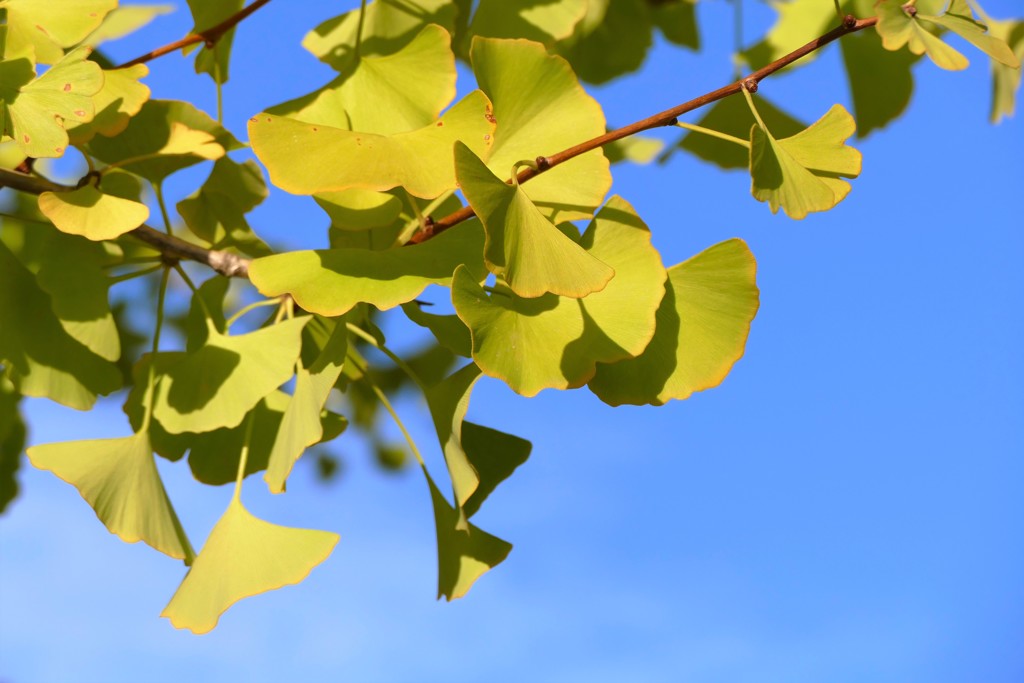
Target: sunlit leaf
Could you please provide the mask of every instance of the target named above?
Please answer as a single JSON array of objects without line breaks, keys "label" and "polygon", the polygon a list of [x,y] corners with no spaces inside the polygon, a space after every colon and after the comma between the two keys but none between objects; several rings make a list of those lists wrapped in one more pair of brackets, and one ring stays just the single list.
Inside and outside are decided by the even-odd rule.
[{"label": "sunlit leaf", "polygon": [[473,35],[497,38],[523,38],[549,45],[572,34],[574,28],[583,18],[587,11],[588,0],[547,0],[527,2],[511,2],[507,0],[479,0],[468,31]]},{"label": "sunlit leaf", "polygon": [[[234,27],[224,34],[211,46],[202,46],[197,56],[195,66],[196,73],[207,73],[215,82],[224,83],[228,82],[230,55],[235,31]],[[195,23],[191,32],[196,33],[212,28],[241,10],[245,0],[187,0]],[[186,48],[186,53],[192,48]]]},{"label": "sunlit leaf", "polygon": [[759,296],[755,281],[756,265],[753,256],[742,240],[732,239],[714,246],[684,262],[670,268],[665,295],[657,314],[655,335],[641,355],[612,364],[600,364],[588,387],[603,401],[610,404],[659,405],[674,399],[685,399],[693,393],[719,385],[743,353],[751,322],[757,312]]},{"label": "sunlit leaf", "polygon": [[7,246],[0,242],[0,330],[0,356],[18,391],[27,396],[46,397],[64,405],[81,410],[90,409],[98,394],[108,394],[120,387],[120,375],[116,366],[90,351],[87,347],[70,336],[52,311],[50,297],[39,287],[34,276],[16,259]]},{"label": "sunlit leaf", "polygon": [[107,183],[87,184],[72,191],[60,192],[44,192],[39,197],[39,209],[60,231],[73,235],[78,235],[97,241],[113,239],[142,225],[149,216],[149,208],[138,200],[138,185],[136,181],[134,189],[130,187],[132,181],[124,182],[130,175],[110,173],[114,180]]},{"label": "sunlit leaf", "polygon": [[297,371],[295,389],[286,409],[273,445],[264,479],[272,493],[282,493],[292,468],[305,449],[321,441],[323,434],[321,415],[330,392],[341,374],[347,350],[347,332],[343,324],[339,324],[314,363],[308,368],[301,368]]},{"label": "sunlit leaf", "polygon": [[118,332],[108,301],[110,281],[103,269],[107,255],[101,246],[80,238],[52,234],[42,252],[37,278],[39,285],[50,297],[53,311],[67,332],[94,353],[109,361],[117,361],[121,351]]},{"label": "sunlit leaf", "polygon": [[389,136],[355,132],[319,125],[313,125],[264,113],[250,119],[248,130],[254,151],[267,168],[273,184],[291,193],[306,194],[355,188],[371,190],[386,190],[400,185],[417,197],[432,198],[456,186],[451,159],[451,145],[459,139],[476,152],[485,156],[491,144],[494,127],[490,104],[481,91],[473,91],[455,105],[438,121],[418,130]]},{"label": "sunlit leaf", "polygon": [[6,11],[8,53],[25,54],[25,48],[30,46],[36,62],[44,64],[56,64],[64,55],[63,49],[76,45],[100,25],[106,14],[117,6],[117,0],[76,0],[72,2],[52,0],[5,0],[3,6]]},{"label": "sunlit leaf", "polygon": [[583,386],[593,375],[597,361],[607,362],[640,354],[655,332],[655,314],[664,293],[665,272],[657,252],[651,245],[649,230],[625,201],[614,196],[595,218],[579,242],[585,249],[614,268],[617,273],[605,289],[578,300],[549,294],[537,298],[523,299],[499,283],[489,295],[465,269],[457,270],[452,283],[452,298],[458,315],[472,332],[473,358],[484,373],[504,380],[515,392],[531,397],[546,387],[562,389]]},{"label": "sunlit leaf", "polygon": [[472,353],[472,344],[469,330],[461,320],[455,315],[440,315],[427,312],[416,302],[402,304],[403,310],[412,321],[421,326],[428,328],[442,345],[454,353],[469,358]]},{"label": "sunlit leaf", "polygon": [[292,528],[272,524],[257,518],[247,511],[236,496],[211,532],[201,552],[161,615],[168,618],[176,628],[186,628],[198,634],[209,632],[214,628],[223,612],[241,599],[300,582],[306,578],[312,569],[328,557],[340,538],[337,534],[318,530]]},{"label": "sunlit leaf", "polygon": [[132,5],[118,6],[106,15],[99,27],[81,41],[85,45],[95,47],[103,43],[121,38],[137,30],[150,23],[154,18],[171,12],[175,9],[173,5]]},{"label": "sunlit leaf", "polygon": [[310,320],[308,316],[285,321],[247,334],[227,336],[210,327],[206,344],[193,354],[177,353],[178,362],[169,369],[158,385],[154,416],[169,433],[204,432],[220,428],[237,426],[251,409],[262,399],[290,379],[300,351],[302,327]]},{"label": "sunlit leaf", "polygon": [[75,486],[110,531],[129,543],[143,541],[159,551],[190,564],[195,554],[171,504],[156,468],[148,434],[143,432],[122,438],[54,443],[30,447],[26,453],[34,466],[51,471],[65,481]]},{"label": "sunlit leaf", "polygon": [[913,54],[918,55],[927,54],[937,66],[949,70],[963,70],[969,65],[967,58],[939,38],[922,25],[919,18],[920,10],[899,0],[879,0],[876,8],[878,19],[876,30],[881,37],[884,47],[889,50],[898,50],[907,45]]},{"label": "sunlit leaf", "polygon": [[[415,38],[426,25],[435,24],[452,32],[455,23],[456,7],[450,0],[374,0],[366,4],[366,12],[363,22],[360,50],[362,55],[388,55],[399,51]],[[301,44],[319,59],[339,71],[348,69],[354,58],[360,12],[358,8],[323,22],[305,36]]]},{"label": "sunlit leaf", "polygon": [[269,108],[266,113],[284,116],[308,123],[361,132],[392,135],[422,128],[433,123],[455,96],[456,70],[448,32],[435,24],[423,28],[410,43],[398,52],[381,56],[364,56],[344,69],[342,75],[310,94]]},{"label": "sunlit leaf", "polygon": [[857,178],[861,169],[861,153],[844,143],[855,131],[855,121],[842,106],[837,104],[807,129],[790,137],[777,140],[765,129],[756,124],[751,130],[750,166],[752,179],[752,194],[757,200],[768,202],[774,214],[781,206],[791,218],[801,219],[811,212],[830,210],[850,192],[850,184],[841,178]]},{"label": "sunlit leaf", "polygon": [[69,141],[65,127],[74,122],[92,121],[95,111],[92,97],[100,91],[104,81],[102,71],[98,64],[88,59],[90,48],[78,48],[61,59],[36,79],[30,62],[26,58],[0,62],[0,101],[0,121],[3,125],[3,133],[12,137],[27,156],[38,158],[62,157]]},{"label": "sunlit leaf", "polygon": [[166,177],[179,170],[207,160],[218,159],[227,151],[243,147],[233,135],[208,116],[186,101],[150,100],[144,104],[138,114],[131,118],[127,127],[118,135],[110,138],[99,136],[92,139],[88,146],[90,152],[98,158],[110,164],[116,163],[128,170],[154,182],[160,182]]},{"label": "sunlit leaf", "polygon": [[402,211],[402,201],[394,194],[356,189],[314,194],[314,200],[330,217],[332,227],[341,230],[361,231],[390,225],[398,218]]},{"label": "sunlit leaf", "polygon": [[[444,380],[429,388],[425,393],[426,398],[449,473],[455,496],[455,507],[460,510],[477,489],[480,479],[476,471],[470,463],[462,444],[462,424],[469,406],[470,395],[474,385],[481,375],[480,369],[474,364],[470,363]],[[467,528],[464,516],[461,515],[460,528]]]},{"label": "sunlit leaf", "polygon": [[[1013,116],[1016,106],[1017,93],[1021,82],[1021,69],[1015,69],[992,60],[993,90],[990,118],[993,123],[998,123],[1005,117]],[[989,30],[992,35],[1002,39],[1010,46],[1018,60],[1024,60],[1024,21],[995,21],[988,19]]]},{"label": "sunlit leaf", "polygon": [[303,309],[328,316],[341,315],[360,302],[371,303],[382,311],[413,300],[430,284],[448,284],[457,266],[467,264],[472,275],[482,279],[486,273],[483,262],[483,231],[478,223],[470,222],[455,227],[422,244],[383,251],[368,251],[361,249],[343,249],[287,252],[254,260],[249,269],[250,278],[259,291],[269,297],[290,294]]},{"label": "sunlit leaf", "polygon": [[125,68],[103,70],[103,86],[92,99],[95,109],[95,114],[91,122],[66,125],[71,144],[80,145],[88,142],[97,133],[108,137],[117,135],[127,127],[130,118],[138,113],[150,94],[150,89],[138,81],[148,74],[148,67],[144,63]]},{"label": "sunlit leaf", "polygon": [[460,187],[485,227],[484,259],[489,270],[502,277],[506,284],[519,296],[530,298],[550,293],[578,298],[603,289],[616,273],[611,267],[583,249],[554,226],[534,205],[525,189],[517,184],[508,185],[490,171],[485,164],[464,145],[455,144],[456,172]]},{"label": "sunlit leaf", "polygon": [[611,164],[627,161],[642,165],[652,163],[662,151],[665,145],[663,141],[656,138],[637,135],[633,135],[603,146],[605,154]]},{"label": "sunlit leaf", "polygon": [[1013,69],[1019,69],[1021,65],[1020,61],[1003,39],[988,33],[988,27],[976,20],[967,0],[950,0],[950,4],[945,13],[939,16],[917,15],[918,19],[931,22],[953,32],[972,44],[993,59]]},{"label": "sunlit leaf", "polygon": [[482,575],[502,562],[513,548],[510,544],[469,523],[466,529],[460,527],[460,515],[444,497],[428,473],[424,470],[429,487],[434,510],[438,552],[438,598],[445,597],[450,601],[464,596]]},{"label": "sunlit leaf", "polygon": [[[490,156],[485,158],[490,169],[502,179],[509,177],[514,163],[561,151],[605,132],[606,124],[600,105],[583,90],[564,58],[548,55],[542,45],[528,41],[478,38],[473,39],[471,55],[474,72],[481,88],[490,98],[498,124]],[[530,197],[546,216],[556,222],[588,218],[600,204],[612,184],[608,161],[600,150],[593,150],[546,172],[528,183]]]},{"label": "sunlit leaf", "polygon": [[252,160],[239,163],[225,156],[216,161],[210,174],[199,190],[177,204],[177,210],[193,233],[216,249],[235,247],[251,255],[265,255],[270,253],[270,249],[250,228],[244,215],[264,200],[268,194],[259,166]]}]

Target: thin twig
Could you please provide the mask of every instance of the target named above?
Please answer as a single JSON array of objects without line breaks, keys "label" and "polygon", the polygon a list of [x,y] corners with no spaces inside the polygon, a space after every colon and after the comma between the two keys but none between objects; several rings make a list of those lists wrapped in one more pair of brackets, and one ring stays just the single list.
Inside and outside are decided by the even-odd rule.
[{"label": "thin twig", "polygon": [[[877,16],[859,20],[848,15],[840,26],[745,77],[730,84],[667,110],[546,157],[537,157],[538,169],[528,168],[519,173],[517,179],[520,184],[560,164],[610,143],[651,129],[675,124],[679,116],[740,92],[746,83],[754,87],[763,79],[807,55],[848,34],[873,26],[877,23]],[[475,212],[470,206],[466,206],[446,216],[435,220],[429,230],[422,231],[411,238],[409,244],[421,243],[474,216]]]},{"label": "thin twig", "polygon": [[117,68],[122,68],[150,61],[164,55],[194,44],[201,43],[208,45],[213,45],[226,33],[261,7],[267,4],[271,0],[255,0],[251,4],[211,28],[191,34],[183,38],[153,50],[136,58],[122,64]]}]

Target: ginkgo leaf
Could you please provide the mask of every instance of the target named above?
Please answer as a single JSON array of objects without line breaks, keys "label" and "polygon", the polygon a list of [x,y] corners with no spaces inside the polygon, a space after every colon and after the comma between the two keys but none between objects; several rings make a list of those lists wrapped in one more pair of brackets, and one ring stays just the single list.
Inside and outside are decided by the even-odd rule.
[{"label": "ginkgo leaf", "polygon": [[552,224],[535,206],[525,190],[517,184],[509,185],[494,175],[466,145],[455,143],[456,175],[464,195],[483,223],[485,235],[484,260],[489,270],[502,277],[511,290],[522,297],[531,298],[551,293],[578,298],[603,289],[616,273],[611,267],[586,251]]},{"label": "ginkgo leaf", "polygon": [[5,511],[9,503],[17,497],[19,487],[16,475],[18,471],[27,433],[25,425],[19,411],[20,395],[16,392],[12,383],[4,377],[0,377],[0,514]]},{"label": "ginkgo leaf", "polygon": [[250,278],[259,291],[269,298],[288,293],[305,310],[327,316],[342,315],[360,302],[371,303],[382,311],[413,300],[430,284],[448,284],[456,267],[465,263],[473,275],[482,279],[486,273],[482,259],[483,231],[477,222],[469,222],[448,230],[421,244],[383,251],[369,251],[362,249],[342,249],[288,252],[253,260],[249,270]]},{"label": "ginkgo leaf", "polygon": [[[309,194],[353,188],[385,190],[400,186],[416,197],[433,198],[456,185],[451,159],[451,145],[459,139],[476,152],[485,156],[492,142],[494,126],[490,103],[481,91],[473,91],[457,103],[439,120],[421,129],[389,136],[349,131],[321,125],[314,125],[263,113],[249,119],[248,129],[253,150],[266,167],[274,185],[294,194]],[[304,154],[296,154],[297,149],[305,150]]]},{"label": "ginkgo leaf", "polygon": [[284,116],[308,123],[361,132],[390,135],[423,128],[434,122],[455,96],[456,69],[449,33],[439,26],[429,25],[421,30],[410,43],[397,52],[380,56],[364,55],[343,70],[343,74],[311,94],[268,108],[267,113]]},{"label": "ginkgo leaf", "polygon": [[106,14],[117,6],[117,0],[76,0],[72,2],[61,2],[53,0],[5,0],[2,7],[6,10],[7,40],[10,52],[25,54],[24,48],[30,46],[36,63],[55,64],[65,55],[63,49],[76,45],[100,25]]},{"label": "ginkgo leaf", "polygon": [[861,170],[861,153],[844,143],[855,131],[855,121],[841,105],[836,104],[820,119],[806,129],[790,137],[777,140],[763,127],[755,125],[751,130],[750,168],[752,180],[752,195],[760,201],[767,202],[775,214],[781,206],[791,218],[802,219],[809,213],[831,209],[846,197],[852,187],[843,178],[856,178]]},{"label": "ginkgo leaf", "polygon": [[878,18],[876,29],[882,39],[884,47],[889,50],[898,50],[907,45],[911,52],[917,55],[927,54],[938,67],[949,70],[961,70],[966,68],[969,63],[966,57],[943,41],[923,26],[919,19],[923,18],[917,8],[900,0],[879,0],[876,6]]},{"label": "ginkgo leaf", "polygon": [[443,596],[450,601],[464,596],[482,575],[502,562],[508,555],[512,548],[511,544],[468,523],[467,528],[460,528],[460,514],[449,504],[424,467],[434,511],[438,554],[438,600]]},{"label": "ginkgo leaf", "polygon": [[148,434],[145,431],[123,438],[53,443],[30,447],[27,451],[30,461],[38,468],[51,471],[65,481],[75,486],[110,531],[129,543],[143,541],[157,550],[188,564],[192,563],[194,552],[167,495],[155,464]]},{"label": "ginkgo leaf", "polygon": [[186,628],[198,634],[211,631],[226,610],[241,599],[300,582],[306,578],[312,569],[328,557],[340,538],[336,533],[279,526],[262,520],[249,513],[236,495],[215,526],[189,571],[161,615],[168,618],[176,628]]},{"label": "ginkgo leaf", "polygon": [[[285,423],[287,414],[294,398],[281,391],[274,391],[259,402],[247,416],[240,425],[230,428],[222,428],[200,434],[190,434],[174,437],[187,445],[189,452],[188,463],[195,479],[204,484],[217,486],[235,482],[239,468],[243,448],[246,442],[247,420],[252,420],[253,426],[246,461],[245,476],[266,470],[270,467],[277,441],[282,431],[290,428]],[[312,420],[316,420],[316,437],[309,445],[330,441],[343,433],[348,424],[345,418],[329,411],[318,409],[312,413]]]},{"label": "ginkgo leaf", "polygon": [[[739,168],[749,168],[749,150],[731,142],[697,132],[688,132],[680,141],[677,148],[684,150],[704,160],[726,169]],[[749,138],[751,126],[755,121],[750,109],[741,97],[726,97],[713,104],[697,122],[698,126],[743,139]],[[767,128],[779,137],[791,136],[804,129],[806,125],[778,107],[760,94],[757,101],[758,113]],[[674,149],[661,158],[666,160]]]},{"label": "ginkgo leaf", "polygon": [[27,396],[46,397],[64,405],[81,410],[87,410],[94,404],[97,394],[108,394],[120,387],[120,374],[115,366],[69,335],[52,311],[50,298],[39,286],[34,276],[15,257],[4,243],[0,240],[0,321],[0,358],[19,392]]},{"label": "ginkgo leaf", "polygon": [[402,202],[395,194],[357,189],[350,189],[336,192],[327,192],[314,195],[314,200],[330,217],[332,227],[338,230],[350,231],[361,231],[390,225],[398,218],[402,211]]},{"label": "ginkgo leaf", "polygon": [[225,152],[242,148],[242,144],[228,131],[188,102],[150,99],[144,103],[138,114],[132,117],[124,130],[114,137],[96,136],[90,142],[87,147],[93,155],[109,164],[116,164],[157,184],[174,172],[201,162],[220,158]]},{"label": "ginkgo leaf", "polygon": [[605,154],[611,164],[627,161],[637,164],[643,165],[651,163],[657,158],[664,148],[665,143],[657,138],[634,135],[613,142],[604,146]]},{"label": "ginkgo leaf", "polygon": [[[582,88],[569,65],[563,58],[549,55],[541,44],[523,40],[505,40],[474,37],[471,54],[473,69],[481,89],[487,94],[494,107],[494,117],[498,123],[489,157],[484,157],[493,173],[505,179],[516,162],[561,151],[605,132],[606,124],[600,105]],[[544,173],[529,182],[530,197],[546,216],[556,222],[589,218],[600,204],[612,184],[608,161],[599,149],[579,156]]]},{"label": "ginkgo leaf", "polygon": [[289,401],[272,447],[264,479],[272,493],[284,493],[286,481],[294,464],[306,448],[321,441],[323,434],[321,415],[330,392],[341,374],[348,347],[348,334],[344,324],[338,324],[315,362],[308,368],[301,368],[297,371],[295,388]]},{"label": "ginkgo leaf", "polygon": [[66,125],[71,144],[81,145],[92,139],[97,133],[108,137],[119,134],[126,128],[131,117],[137,114],[150,95],[150,89],[138,81],[148,74],[148,68],[144,63],[124,68],[103,70],[103,87],[92,98],[96,113],[90,122]]},{"label": "ginkgo leaf", "polygon": [[472,342],[469,330],[457,315],[440,315],[426,312],[416,301],[402,305],[403,310],[409,319],[415,323],[430,330],[439,343],[452,352],[463,357],[472,357]]},{"label": "ginkgo leaf", "polygon": [[950,4],[943,15],[937,16],[918,14],[916,18],[936,24],[955,33],[969,42],[995,60],[1013,69],[1018,69],[1021,65],[1020,61],[1004,40],[987,32],[989,28],[984,24],[976,20],[967,0],[950,0]]},{"label": "ginkgo leaf", "polygon": [[[470,463],[462,444],[462,424],[469,406],[470,395],[473,387],[481,375],[480,369],[473,363],[469,364],[437,384],[427,389],[425,396],[445,459],[455,495],[455,506],[460,511],[465,503],[475,492],[480,482],[479,475]],[[465,516],[460,513],[459,529],[467,529]]]},{"label": "ginkgo leaf", "polygon": [[758,309],[759,295],[755,280],[756,263],[745,243],[737,238],[713,246],[688,260],[670,268],[665,295],[657,312],[655,336],[640,356],[610,364],[600,363],[588,386],[603,401],[611,405],[661,405],[670,400],[688,398],[692,393],[716,386],[721,383],[734,364],[743,354],[751,323]]},{"label": "ginkgo leaf", "polygon": [[115,361],[120,357],[121,349],[119,335],[108,301],[110,280],[103,268],[108,259],[102,246],[84,239],[54,233],[47,240],[42,251],[37,279],[40,286],[50,297],[53,311],[60,321],[65,331],[94,353],[109,361]]},{"label": "ginkgo leaf", "polygon": [[[234,27],[217,39],[212,46],[203,45],[198,54],[195,63],[195,73],[207,73],[215,82],[224,84],[228,81],[230,56],[235,31]],[[245,0],[187,0],[195,23],[191,33],[196,33],[212,28],[236,13],[242,8]],[[186,55],[190,49],[185,49]]]},{"label": "ginkgo leaf", "polygon": [[461,444],[469,460],[479,479],[478,485],[471,496],[463,504],[462,509],[467,517],[472,517],[495,488],[528,459],[533,445],[525,439],[467,421],[462,421]]},{"label": "ginkgo leaf", "polygon": [[695,50],[700,49],[700,39],[697,25],[695,8],[697,0],[678,0],[674,2],[663,2],[654,4],[651,8],[652,21],[662,32],[665,38],[672,43]]},{"label": "ginkgo leaf", "polygon": [[[860,138],[866,137],[872,130],[880,129],[903,113],[909,103],[913,90],[912,67],[920,57],[909,51],[890,51],[886,49],[877,33],[863,31],[844,37],[840,44],[844,62],[849,81],[854,116],[857,123],[856,135]],[[879,78],[885,78],[886,87],[878,88]],[[772,125],[766,121],[768,128],[775,130]],[[780,130],[777,135],[785,135]]]},{"label": "ginkgo leaf", "polygon": [[163,4],[149,5],[133,5],[121,5],[107,13],[99,27],[82,40],[82,44],[95,47],[103,43],[124,37],[148,24],[157,17],[174,11],[174,5]]},{"label": "ginkgo leaf", "polygon": [[624,74],[636,71],[643,63],[652,42],[651,10],[646,0],[605,0],[587,3],[587,15],[576,27],[576,33],[559,47],[559,52],[569,61],[579,78],[591,83],[604,83]]},{"label": "ginkgo leaf", "polygon": [[[993,90],[990,114],[990,120],[994,123],[998,123],[1005,117],[1013,116],[1016,106],[1017,93],[1020,86],[1022,72],[1020,68],[1012,68],[993,60],[992,64]],[[986,18],[991,34],[1005,41],[1013,51],[1018,60],[1024,60],[1024,21],[996,21]]]},{"label": "ginkgo leaf", "polygon": [[[770,6],[778,12],[778,16],[774,24],[758,43],[743,50],[740,54],[751,68],[758,69],[776,60],[808,42],[809,37],[823,34],[829,27],[838,23],[835,7],[831,2],[826,3],[819,0],[792,0],[787,2],[772,2]],[[801,62],[807,62],[817,58],[816,53],[812,52]],[[856,16],[868,16],[860,13]]]},{"label": "ginkgo leaf", "polygon": [[6,110],[6,116],[0,115],[4,133],[12,137],[27,156],[38,158],[50,158],[62,156],[69,142],[65,127],[74,122],[87,122],[92,120],[95,112],[93,98],[100,90],[105,79],[98,64],[88,59],[90,48],[79,48],[66,55],[39,77],[32,79],[32,64],[24,58],[0,63],[0,111]]},{"label": "ginkgo leaf", "polygon": [[484,373],[502,379],[516,392],[529,397],[548,387],[562,389],[582,386],[593,376],[597,361],[608,362],[641,354],[655,332],[655,315],[663,296],[666,275],[657,252],[651,245],[648,229],[624,200],[614,196],[595,218],[579,242],[585,249],[613,267],[617,273],[605,289],[578,300],[549,294],[531,299],[521,298],[499,282],[490,296],[464,268],[457,270],[452,282],[452,300],[459,318],[470,328],[474,360]]},{"label": "ginkgo leaf", "polygon": [[360,55],[389,55],[398,52],[417,36],[426,25],[435,24],[450,32],[454,31],[457,6],[450,0],[374,0],[366,4],[365,13],[361,18],[360,7],[321,23],[303,38],[302,45],[319,59],[339,71],[344,71],[349,68],[355,55],[356,35],[361,30]]},{"label": "ginkgo leaf", "polygon": [[495,38],[521,38],[550,45],[571,35],[575,27],[586,15],[588,8],[588,0],[550,0],[526,3],[503,0],[480,0],[473,15],[469,28],[469,34]]},{"label": "ginkgo leaf", "polygon": [[193,234],[207,242],[215,249],[235,247],[250,255],[261,256],[271,253],[270,248],[253,232],[244,215],[259,204],[269,195],[259,166],[252,160],[239,163],[224,155],[215,162],[209,176],[198,191],[178,203],[176,208]]},{"label": "ginkgo leaf", "polygon": [[[82,236],[95,241],[111,240],[142,225],[150,215],[147,206],[133,198],[138,196],[138,184],[133,192],[127,192],[128,196],[119,196],[123,191],[123,185],[115,181],[109,183],[87,184],[74,190],[63,192],[43,192],[38,199],[39,210],[61,231],[69,234]],[[114,188],[108,192],[107,184]],[[123,177],[131,177],[126,174],[119,174]],[[116,173],[109,174],[116,178]]]},{"label": "ginkgo leaf", "polygon": [[221,334],[211,324],[205,345],[192,354],[175,354],[178,360],[165,374],[158,385],[153,415],[171,435],[186,432],[205,432],[220,428],[237,426],[257,403],[292,377],[301,346],[301,330],[310,318],[306,316],[285,321],[247,334],[231,336]]}]

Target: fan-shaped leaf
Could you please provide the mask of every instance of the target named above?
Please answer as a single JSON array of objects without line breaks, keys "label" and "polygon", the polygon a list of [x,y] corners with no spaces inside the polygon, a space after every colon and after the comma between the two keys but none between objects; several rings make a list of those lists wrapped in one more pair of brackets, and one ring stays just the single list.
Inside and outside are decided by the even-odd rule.
[{"label": "fan-shaped leaf", "polygon": [[193,565],[161,615],[168,618],[176,628],[186,628],[198,634],[209,632],[214,628],[223,612],[241,599],[300,582],[306,578],[312,569],[328,557],[340,538],[336,533],[280,526],[258,519],[246,510],[236,496],[214,528]]},{"label": "fan-shaped leaf", "polygon": [[137,200],[139,190],[137,181],[126,174],[110,173],[113,178],[110,182],[102,182],[98,185],[88,184],[74,190],[65,192],[44,192],[39,197],[38,203],[40,211],[61,231],[73,235],[79,235],[95,241],[111,240],[142,225],[149,216],[149,208]]},{"label": "fan-shaped leaf", "polygon": [[584,18],[588,8],[588,0],[546,0],[530,2],[510,2],[506,0],[480,0],[468,29],[472,35],[496,38],[522,38],[550,45],[571,35],[577,24]]},{"label": "fan-shaped leaf", "polygon": [[3,7],[6,11],[8,54],[32,54],[35,62],[45,64],[56,64],[64,55],[63,49],[77,44],[99,26],[108,12],[117,6],[117,0],[77,0],[73,2],[60,2],[53,0],[6,0]]},{"label": "fan-shaped leaf", "polygon": [[369,251],[362,249],[343,249],[289,252],[255,260],[250,266],[250,278],[260,292],[269,297],[289,293],[303,309],[328,316],[341,315],[360,302],[371,303],[382,311],[412,300],[431,284],[448,284],[457,266],[467,264],[470,273],[482,279],[486,272],[482,261],[483,233],[479,224],[472,222],[457,226],[422,244],[383,251]]},{"label": "fan-shaped leaf", "polygon": [[131,117],[137,114],[150,96],[150,89],[138,81],[148,74],[148,68],[144,63],[128,67],[103,71],[103,86],[92,99],[95,109],[95,115],[89,123],[76,123],[66,126],[71,144],[81,145],[92,139],[97,133],[108,137],[116,135],[126,128]]},{"label": "fan-shaped leaf", "polygon": [[694,392],[718,386],[743,353],[751,322],[758,309],[758,290],[755,282],[756,264],[743,240],[733,239],[714,246],[684,262],[670,268],[665,295],[657,312],[655,335],[641,355],[612,364],[600,363],[588,386],[603,401],[610,404],[660,405],[670,400],[687,398]]},{"label": "fan-shaped leaf", "polygon": [[129,543],[143,541],[157,550],[191,565],[194,553],[167,495],[154,462],[152,449],[146,431],[123,438],[54,443],[30,447],[27,453],[34,466],[54,472],[58,477],[75,486],[110,531]]}]

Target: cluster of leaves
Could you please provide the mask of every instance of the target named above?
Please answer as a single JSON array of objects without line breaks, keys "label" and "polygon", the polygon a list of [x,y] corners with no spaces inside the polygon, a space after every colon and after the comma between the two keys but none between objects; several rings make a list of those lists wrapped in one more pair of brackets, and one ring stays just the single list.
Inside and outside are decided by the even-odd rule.
[{"label": "cluster of leaves", "polygon": [[[75,486],[109,530],[128,542],[141,541],[191,567],[163,614],[176,626],[206,633],[230,605],[244,597],[300,581],[330,554],[339,537],[331,532],[278,526],[250,515],[239,498],[244,478],[260,471],[271,493],[283,493],[295,462],[310,448],[340,436],[351,422],[371,432],[380,408],[395,416],[388,395],[407,385],[421,392],[432,417],[452,490],[448,498],[409,439],[427,483],[437,523],[439,597],[459,598],[512,547],[470,522],[483,502],[530,455],[529,441],[466,420],[472,389],[482,375],[498,378],[519,394],[586,387],[607,404],[660,405],[718,385],[742,354],[758,304],[754,257],[740,239],[728,240],[666,268],[642,219],[624,198],[611,196],[611,160],[636,157],[636,147],[594,148],[548,170],[536,154],[567,149],[606,132],[604,112],[579,81],[604,82],[641,66],[655,30],[682,47],[700,46],[691,0],[560,0],[542,3],[501,0],[377,0],[315,27],[302,44],[339,75],[313,92],[255,114],[248,122],[249,145],[278,189],[312,197],[330,218],[330,249],[275,252],[254,233],[245,216],[269,194],[259,164],[229,156],[246,147],[231,131],[187,102],[153,99],[143,83],[145,64],[116,69],[95,48],[164,12],[164,7],[116,7],[116,0],[58,3],[41,0],[2,0],[0,35],[0,169],[24,181],[7,217],[0,245],[0,496],[8,503],[26,430],[17,410],[21,396],[45,397],[81,411],[124,387],[129,437],[39,445],[28,448],[29,460]],[[753,197],[796,218],[832,208],[846,197],[861,166],[860,154],[846,143],[858,126],[840,104],[807,127],[747,89],[712,106],[676,147],[723,166],[749,169]],[[935,34],[947,30],[965,38],[996,59],[996,118],[1011,112],[1018,76],[1022,24],[980,22],[963,0],[953,0],[945,11],[881,0],[876,31],[843,42],[861,134],[894,118],[909,98],[910,65],[923,51],[944,68],[961,68],[966,61]],[[214,275],[197,287],[173,254],[136,240],[150,215],[144,192],[152,191],[172,233],[161,187],[168,175],[203,162],[211,165],[205,182],[177,204],[179,237],[206,254],[234,253],[261,299],[232,313],[228,277]],[[153,455],[180,461],[185,455],[196,480],[209,485],[235,484],[231,503],[197,555],[160,480]],[[754,67],[770,62],[836,24],[835,8],[817,0],[797,0],[780,6],[781,22],[743,57]],[[151,352],[142,355],[120,309],[110,305],[113,284],[150,274],[159,279]],[[374,316],[397,309],[432,335],[433,346],[408,360],[392,354]],[[160,349],[169,278],[180,277],[193,291],[189,312],[178,324],[185,348]],[[36,174],[32,160],[63,156],[73,146],[91,169],[73,188],[57,185]],[[201,47],[194,67],[220,84],[228,80],[232,31]],[[240,11],[241,0],[190,1],[198,32]],[[450,289],[451,314],[431,313],[419,298],[431,284]],[[477,87],[453,104],[459,59],[468,64]],[[434,232],[434,216],[459,215],[465,201],[473,217]],[[899,86],[883,93],[866,82],[884,68]],[[275,314],[244,328],[242,316],[270,304]],[[842,7],[869,15],[868,2],[852,0]],[[526,166],[537,173],[521,185],[517,172]]]}]

